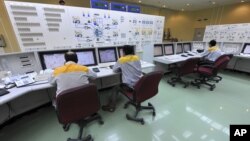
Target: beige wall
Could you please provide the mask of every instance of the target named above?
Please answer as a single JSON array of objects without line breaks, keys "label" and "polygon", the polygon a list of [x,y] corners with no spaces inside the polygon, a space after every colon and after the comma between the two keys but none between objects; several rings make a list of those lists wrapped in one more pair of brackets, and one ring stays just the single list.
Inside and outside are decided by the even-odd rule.
[{"label": "beige wall", "polygon": [[[193,39],[194,29],[197,28],[205,28],[206,25],[219,24],[247,23],[250,23],[250,2],[242,3],[234,5],[221,6],[216,8],[207,9],[203,10],[186,12],[178,11],[167,9],[153,7],[141,5],[142,13],[147,14],[165,16],[166,18],[165,29],[170,28],[171,33],[172,37],[176,37],[181,41],[189,41]],[[5,9],[0,11],[0,34],[4,35],[7,45],[5,49],[6,52],[20,51],[18,44],[4,6],[3,1],[5,0],[0,0],[0,9]],[[90,7],[89,0],[66,0],[66,5],[72,6],[85,7]],[[15,0],[17,1],[21,1],[41,3],[58,4],[58,0]],[[201,19],[201,22],[196,20]]]}]

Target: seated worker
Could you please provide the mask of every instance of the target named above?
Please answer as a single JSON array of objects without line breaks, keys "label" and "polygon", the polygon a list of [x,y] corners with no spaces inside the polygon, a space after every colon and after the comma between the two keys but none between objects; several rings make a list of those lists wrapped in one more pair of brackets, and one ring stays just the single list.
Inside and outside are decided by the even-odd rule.
[{"label": "seated worker", "polygon": [[57,95],[61,92],[65,90],[83,85],[87,84],[89,83],[88,78],[89,77],[96,77],[96,74],[89,69],[85,66],[84,66],[77,64],[78,61],[77,54],[71,51],[67,51],[64,56],[66,61],[64,65],[59,67],[54,70],[53,75],[53,79],[51,80],[51,84],[54,85],[56,84],[57,85],[57,89],[56,94]]},{"label": "seated worker", "polygon": [[213,64],[216,60],[216,59],[222,55],[223,54],[221,50],[220,50],[218,46],[216,46],[216,42],[215,40],[211,40],[209,43],[209,47],[207,51],[206,51],[202,54],[203,58],[203,60],[198,64]]},{"label": "seated worker", "polygon": [[[122,73],[122,82],[131,87],[133,87],[135,84],[140,78],[142,76],[141,65],[140,61],[138,56],[134,55],[134,48],[133,46],[125,45],[123,48],[123,50],[124,56],[120,58],[119,59],[114,66],[113,69],[114,72],[121,71]],[[118,95],[121,88],[119,87],[122,85],[118,85],[113,88],[111,98],[110,96],[109,102],[107,105],[103,106],[102,107],[103,110],[113,112],[115,109],[116,105],[116,101],[117,95]]]}]

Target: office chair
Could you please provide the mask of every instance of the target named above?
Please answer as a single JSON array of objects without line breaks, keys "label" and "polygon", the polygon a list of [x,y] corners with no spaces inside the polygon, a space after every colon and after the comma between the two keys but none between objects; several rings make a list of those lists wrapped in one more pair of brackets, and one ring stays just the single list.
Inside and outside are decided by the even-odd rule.
[{"label": "office chair", "polygon": [[[216,71],[213,73],[215,73],[214,76],[209,79],[211,81],[215,81],[217,83],[222,80],[222,77],[218,75]],[[222,55],[216,59],[217,60],[223,58],[224,56],[228,56],[230,60],[232,59],[233,55],[234,54],[224,54]],[[223,67],[222,69],[224,69]],[[215,61],[215,62],[216,62],[217,61]],[[226,66],[225,67],[226,69]]]},{"label": "office chair", "polygon": [[68,140],[66,141],[91,141],[93,140],[90,134],[87,137],[83,138],[82,137],[83,128],[90,122],[95,120],[99,120],[99,124],[103,124],[104,123],[101,117],[97,112],[100,108],[100,104],[99,99],[97,93],[97,89],[95,84],[88,84],[86,85],[85,85],[74,88],[61,92],[56,98],[56,109],[57,115],[59,122],[64,125],[63,126],[64,131],[68,131],[71,123],[76,123],[78,124],[80,128],[78,136],[78,139],[74,139],[68,138]]},{"label": "office chair", "polygon": [[217,74],[219,70],[226,68],[227,65],[230,60],[230,58],[226,55],[222,57],[221,57],[215,61],[216,62],[212,65],[206,65],[198,66],[195,71],[199,74],[200,74],[200,78],[198,79],[196,79],[192,82],[190,83],[192,84],[198,88],[200,88],[200,85],[203,84],[204,84],[210,87],[211,88],[209,88],[212,92],[216,86],[215,84],[211,84],[207,82],[210,78],[215,76],[215,74]]},{"label": "office chair", "polygon": [[172,70],[175,74],[176,76],[171,78],[171,79],[167,81],[168,83],[174,87],[175,86],[177,82],[184,84],[184,88],[186,88],[189,84],[189,82],[184,82],[181,77],[185,75],[190,74],[194,72],[194,68],[195,68],[200,59],[198,58],[190,58],[188,59],[181,64],[180,66],[175,66],[177,67],[172,68]]},{"label": "office chair", "polygon": [[143,124],[145,123],[143,118],[137,118],[138,113],[142,110],[144,109],[149,110],[153,110],[153,116],[156,116],[155,109],[151,103],[148,103],[148,106],[141,106],[141,103],[149,99],[154,96],[158,93],[158,86],[161,79],[163,75],[163,72],[161,71],[153,71],[155,72],[151,72],[141,77],[138,81],[133,88],[129,87],[128,85],[124,84],[121,85],[121,93],[125,95],[129,100],[124,106],[125,110],[130,104],[132,105],[136,108],[136,112],[135,112],[134,116],[132,116],[128,114],[126,114],[126,118],[129,120],[131,120],[142,123]]}]

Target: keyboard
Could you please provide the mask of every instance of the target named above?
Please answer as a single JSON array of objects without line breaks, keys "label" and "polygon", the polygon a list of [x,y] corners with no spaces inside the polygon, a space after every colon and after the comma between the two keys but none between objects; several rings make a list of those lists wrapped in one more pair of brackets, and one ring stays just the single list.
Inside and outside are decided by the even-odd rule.
[{"label": "keyboard", "polygon": [[181,58],[177,55],[172,55],[164,57],[164,59],[173,60]]},{"label": "keyboard", "polygon": [[190,56],[194,56],[195,55],[189,53],[186,55]]}]

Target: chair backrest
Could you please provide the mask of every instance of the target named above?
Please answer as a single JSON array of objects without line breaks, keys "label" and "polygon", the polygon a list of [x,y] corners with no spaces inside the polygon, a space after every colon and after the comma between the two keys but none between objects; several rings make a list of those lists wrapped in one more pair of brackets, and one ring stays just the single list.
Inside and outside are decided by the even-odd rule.
[{"label": "chair backrest", "polygon": [[154,96],[158,93],[158,86],[161,79],[163,75],[163,72],[161,71],[156,71],[149,73],[140,78],[140,80],[135,84],[134,88],[136,95],[135,99],[133,99],[137,102],[142,102]]},{"label": "chair backrest", "polygon": [[66,90],[58,94],[56,98],[56,107],[57,111],[58,119],[60,123],[65,124],[69,123],[76,122],[97,112],[100,108],[100,102],[98,97],[96,85],[94,84],[88,84],[74,88]]},{"label": "chair backrest", "polygon": [[198,63],[200,59],[201,58],[190,58],[188,59],[184,62],[183,63],[179,69],[178,74],[182,76],[183,75],[189,74],[194,72],[194,69]]},{"label": "chair backrest", "polygon": [[214,65],[213,74],[217,74],[219,70],[225,69],[226,68],[228,63],[229,63],[230,59],[230,57],[229,56],[225,54],[225,55],[220,56],[215,62]]}]

